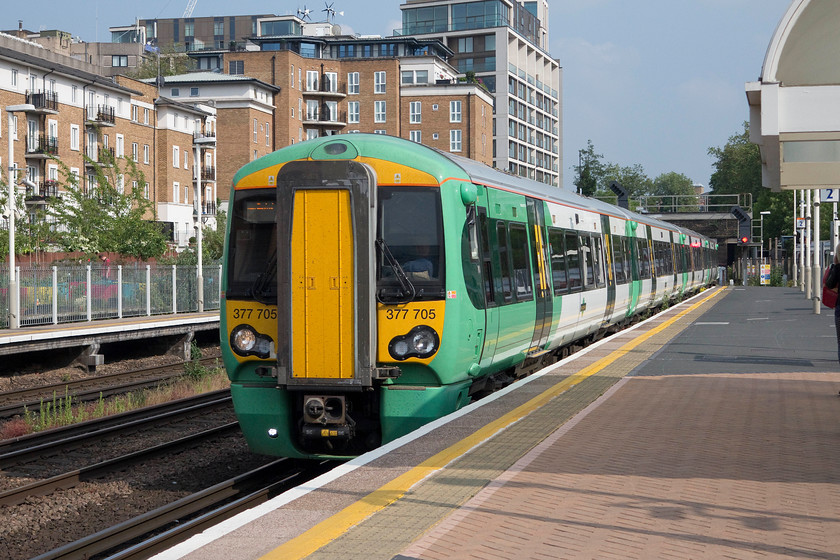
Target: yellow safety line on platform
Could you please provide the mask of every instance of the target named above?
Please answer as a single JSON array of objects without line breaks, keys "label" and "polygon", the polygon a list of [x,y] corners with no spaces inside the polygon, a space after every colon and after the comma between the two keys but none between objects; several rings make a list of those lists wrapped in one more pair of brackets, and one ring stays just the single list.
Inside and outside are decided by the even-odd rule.
[{"label": "yellow safety line on platform", "polygon": [[401,498],[410,488],[489,438],[544,405],[552,399],[578,384],[619,359],[651,337],[672,325],[678,320],[724,291],[720,288],[668,320],[628,342],[620,348],[574,374],[450,447],[440,452],[372,492],[363,498],[264,555],[260,560],[296,560],[304,558],[339,537],[351,528]]}]

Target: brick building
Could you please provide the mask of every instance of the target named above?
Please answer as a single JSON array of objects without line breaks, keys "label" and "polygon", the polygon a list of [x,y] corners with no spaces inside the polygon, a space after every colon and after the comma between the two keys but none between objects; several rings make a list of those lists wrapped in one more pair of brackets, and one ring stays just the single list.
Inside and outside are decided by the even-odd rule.
[{"label": "brick building", "polygon": [[[215,111],[213,107],[196,108],[191,104],[169,102],[159,96],[155,87],[123,77],[108,79],[94,72],[94,67],[82,61],[53,52],[35,43],[0,33],[0,105],[3,109],[0,121],[0,143],[6,145],[10,134],[12,138],[13,163],[18,170],[18,187],[25,196],[26,208],[32,212],[47,205],[51,197],[61,197],[67,177],[61,177],[62,168],[76,177],[78,185],[93,197],[97,186],[93,163],[102,162],[106,152],[115,158],[133,158],[147,185],[146,196],[153,202],[154,214],[148,218],[169,221],[172,231],[191,232],[194,219],[192,190],[198,182],[193,176],[193,147],[208,129],[215,130]],[[8,179],[8,149],[0,157],[4,180]],[[174,183],[189,187],[186,200],[183,191],[173,189]],[[172,157],[177,146],[179,154],[179,166],[175,169]],[[10,131],[6,119],[9,107],[14,121]],[[117,177],[117,188],[128,188],[123,177]],[[184,246],[187,236],[183,235],[174,240]],[[204,150],[215,160],[211,147]],[[180,212],[174,211],[173,205],[179,205]],[[215,184],[206,179],[201,184]]]}]

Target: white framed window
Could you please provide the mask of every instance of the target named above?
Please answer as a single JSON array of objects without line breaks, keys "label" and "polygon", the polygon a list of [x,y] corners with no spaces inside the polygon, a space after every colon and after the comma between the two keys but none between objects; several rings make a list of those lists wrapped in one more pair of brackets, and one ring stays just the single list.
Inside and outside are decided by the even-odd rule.
[{"label": "white framed window", "polygon": [[71,89],[71,103],[76,104],[78,101],[78,86],[74,85],[73,85]]},{"label": "white framed window", "polygon": [[309,140],[313,139],[318,138],[318,131],[317,129],[313,129],[309,128],[311,129],[306,129],[306,139]]},{"label": "white framed window", "polygon": [[385,129],[376,129],[375,131],[374,129],[374,134],[380,134],[384,135],[388,133],[387,132]]},{"label": "white framed window", "polygon": [[144,182],[144,197],[148,200],[150,195],[149,188],[149,184],[148,182]]},{"label": "white framed window", "polygon": [[454,123],[462,121],[461,101],[450,101],[450,122]]},{"label": "white framed window", "polygon": [[410,124],[417,124],[421,123],[421,101],[411,101],[410,104]]},{"label": "white framed window", "polygon": [[80,129],[79,125],[71,124],[70,127],[70,149],[74,151],[79,151],[80,147]]},{"label": "white framed window", "polygon": [[146,144],[144,144],[144,163],[146,164],[150,163],[150,145]]},{"label": "white framed window", "polygon": [[360,102],[356,101],[348,102],[348,123],[360,123]]},{"label": "white framed window", "polygon": [[294,65],[291,65],[290,80],[290,87],[295,90],[295,69]]},{"label": "white framed window", "polygon": [[144,119],[143,123],[146,125],[150,124],[149,123],[149,110],[148,108],[144,108]]},{"label": "white framed window", "polygon": [[180,190],[180,186],[179,182],[174,182],[173,185],[173,202],[175,203],[179,203]]},{"label": "white framed window", "polygon": [[118,193],[123,194],[125,190],[124,185],[125,181],[124,180],[124,175],[120,174],[116,176],[116,189]]},{"label": "white framed window", "polygon": [[189,167],[189,163],[188,165],[189,159],[189,150],[185,149],[183,152],[184,158],[184,169],[188,169]]},{"label": "white framed window", "polygon": [[460,152],[462,148],[462,132],[459,128],[455,130],[450,130],[450,152]]},{"label": "white framed window", "polygon": [[338,119],[338,106],[336,101],[326,101],[324,107],[327,113],[323,117],[327,120],[331,122],[336,122]]},{"label": "white framed window", "polygon": [[179,167],[180,157],[180,151],[178,146],[173,146],[172,158],[173,160],[173,165],[174,169]]},{"label": "white framed window", "polygon": [[410,140],[415,142],[420,143],[422,142],[421,137],[421,131],[419,130],[413,130],[409,132],[409,138]]},{"label": "white framed window", "polygon": [[374,122],[377,123],[382,123],[386,122],[386,101],[375,101]]},{"label": "white framed window", "polygon": [[132,142],[132,159],[134,162],[138,162],[139,158],[139,144],[136,142]]},{"label": "white framed window", "polygon": [[12,69],[11,72],[11,84],[13,87],[17,87],[18,83],[18,70],[16,69]]},{"label": "white framed window", "polygon": [[386,91],[386,72],[382,71],[378,71],[374,73],[374,93],[379,94],[384,94]]},{"label": "white framed window", "polygon": [[319,119],[319,104],[317,100],[307,100],[306,105],[306,120],[310,121]]},{"label": "white framed window", "polygon": [[131,105],[131,121],[133,122],[137,122],[139,117],[139,107],[136,105]]},{"label": "white framed window", "polygon": [[270,123],[266,122],[265,127],[265,136],[266,146],[270,146],[270,135],[271,135],[270,131],[271,131],[270,127]]},{"label": "white framed window", "polygon": [[121,134],[117,134],[116,136],[115,157],[124,157],[125,153],[124,152],[124,136]]},{"label": "white framed window", "polygon": [[331,92],[338,92],[338,80],[336,72],[324,72],[324,91]]},{"label": "white framed window", "polygon": [[189,204],[188,196],[189,194],[189,187],[185,185],[184,188],[184,194],[183,203],[185,204]]},{"label": "white framed window", "polygon": [[258,122],[256,118],[254,118],[253,121],[253,142],[257,144],[258,130]]},{"label": "white framed window", "polygon": [[318,87],[319,76],[317,71],[307,70],[306,75],[306,91],[318,91],[319,85]]},{"label": "white framed window", "polygon": [[348,94],[359,94],[359,72],[352,72],[348,74]]}]

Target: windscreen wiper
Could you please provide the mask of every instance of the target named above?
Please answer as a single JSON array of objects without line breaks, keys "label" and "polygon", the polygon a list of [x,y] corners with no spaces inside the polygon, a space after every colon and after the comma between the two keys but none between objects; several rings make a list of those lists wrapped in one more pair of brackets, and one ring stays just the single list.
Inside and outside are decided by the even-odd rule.
[{"label": "windscreen wiper", "polygon": [[272,280],[276,281],[277,259],[275,253],[268,262],[265,270],[258,275],[251,287],[251,295],[257,302],[268,305],[276,304],[276,295],[272,301],[271,296]]},{"label": "windscreen wiper", "polygon": [[383,239],[379,238],[375,242],[377,247],[394,271],[397,280],[399,284],[399,291],[395,296],[398,301],[382,301],[385,295],[385,289],[377,290],[377,300],[381,303],[392,303],[403,304],[408,303],[414,300],[417,294],[416,289],[397,260],[396,259]]}]

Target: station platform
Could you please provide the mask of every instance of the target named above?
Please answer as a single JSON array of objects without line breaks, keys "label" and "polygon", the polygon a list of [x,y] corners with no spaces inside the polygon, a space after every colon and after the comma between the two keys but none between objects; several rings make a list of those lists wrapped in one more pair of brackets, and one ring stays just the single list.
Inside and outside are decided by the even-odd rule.
[{"label": "station platform", "polygon": [[383,559],[396,560],[474,558],[817,558],[840,559],[840,373],[832,309],[817,315],[803,293],[793,288],[729,287],[709,290],[453,414],[205,531],[155,557],[162,559]]},{"label": "station platform", "polygon": [[186,313],[94,320],[96,321],[52,324],[0,330],[0,356],[58,349],[96,345],[155,337],[191,335],[198,331],[219,330],[219,310],[200,313]]}]

